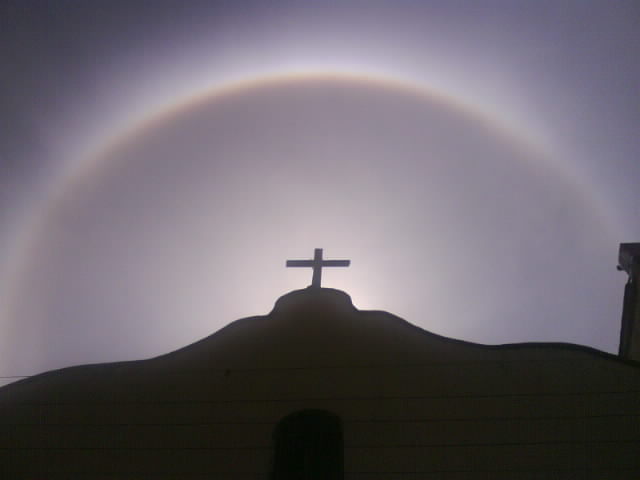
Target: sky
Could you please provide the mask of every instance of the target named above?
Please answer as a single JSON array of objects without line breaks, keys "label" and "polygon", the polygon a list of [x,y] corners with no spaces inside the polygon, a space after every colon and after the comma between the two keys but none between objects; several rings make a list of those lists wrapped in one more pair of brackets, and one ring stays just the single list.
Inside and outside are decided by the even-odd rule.
[{"label": "sky", "polygon": [[0,377],[22,376],[78,364],[149,358],[189,344],[240,318],[268,313],[279,296],[310,284],[311,271],[285,268],[285,260],[312,258],[314,248],[324,248],[325,258],[351,259],[351,267],[323,271],[323,286],[345,290],[359,309],[386,310],[434,333],[479,343],[568,342],[617,353],[625,274],[615,270],[619,243],[640,241],[639,147],[640,103],[640,7],[635,1],[379,1],[272,2],[5,0],[0,9],[0,252]]}]

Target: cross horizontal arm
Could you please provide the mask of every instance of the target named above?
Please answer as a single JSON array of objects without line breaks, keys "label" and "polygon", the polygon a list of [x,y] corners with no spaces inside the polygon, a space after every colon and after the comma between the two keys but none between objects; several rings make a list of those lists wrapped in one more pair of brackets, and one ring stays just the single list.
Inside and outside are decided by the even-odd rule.
[{"label": "cross horizontal arm", "polygon": [[350,260],[323,260],[322,263],[323,266],[333,267],[337,267],[341,266],[348,267],[350,264]]},{"label": "cross horizontal arm", "polygon": [[313,267],[314,265],[314,261],[312,260],[287,260],[286,262],[286,266],[289,267]]}]

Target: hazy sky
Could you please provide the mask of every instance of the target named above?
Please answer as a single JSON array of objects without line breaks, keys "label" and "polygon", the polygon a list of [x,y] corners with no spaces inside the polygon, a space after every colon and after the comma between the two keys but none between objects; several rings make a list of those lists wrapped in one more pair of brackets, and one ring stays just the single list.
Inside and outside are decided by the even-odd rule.
[{"label": "hazy sky", "polygon": [[387,310],[434,333],[489,344],[534,341],[572,342],[616,352],[625,275],[615,270],[619,242],[640,241],[640,90],[640,7],[636,1],[399,1],[390,2],[8,1],[0,7],[0,303],[0,376],[27,375],[74,364],[145,358],[186,345],[241,317],[268,313],[279,295],[310,284],[311,271],[284,268],[285,259],[311,258],[314,247],[323,247],[327,258],[351,258],[351,268],[326,270],[322,285],[347,291],[358,308]]}]

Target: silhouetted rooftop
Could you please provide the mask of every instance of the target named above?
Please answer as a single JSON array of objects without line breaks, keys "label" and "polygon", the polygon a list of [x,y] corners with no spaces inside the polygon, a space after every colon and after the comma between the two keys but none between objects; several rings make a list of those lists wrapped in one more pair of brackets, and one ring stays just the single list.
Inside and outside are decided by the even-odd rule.
[{"label": "silhouetted rooftop", "polygon": [[309,310],[317,311],[318,310],[330,310],[336,313],[344,313],[356,310],[349,295],[345,292],[340,290],[328,288],[319,288],[310,286],[305,289],[295,290],[284,295],[276,301],[272,314],[287,314]]}]

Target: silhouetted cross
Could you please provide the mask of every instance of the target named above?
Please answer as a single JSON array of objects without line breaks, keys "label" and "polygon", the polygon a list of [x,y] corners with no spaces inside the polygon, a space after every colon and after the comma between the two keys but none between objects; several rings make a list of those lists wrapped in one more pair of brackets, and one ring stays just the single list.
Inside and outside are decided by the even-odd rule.
[{"label": "silhouetted cross", "polygon": [[323,260],[323,250],[320,248],[316,248],[314,252],[314,258],[311,260],[286,260],[286,267],[313,267],[312,285],[310,286],[320,288],[321,286],[321,277],[322,267],[348,267],[350,264],[350,260]]}]

